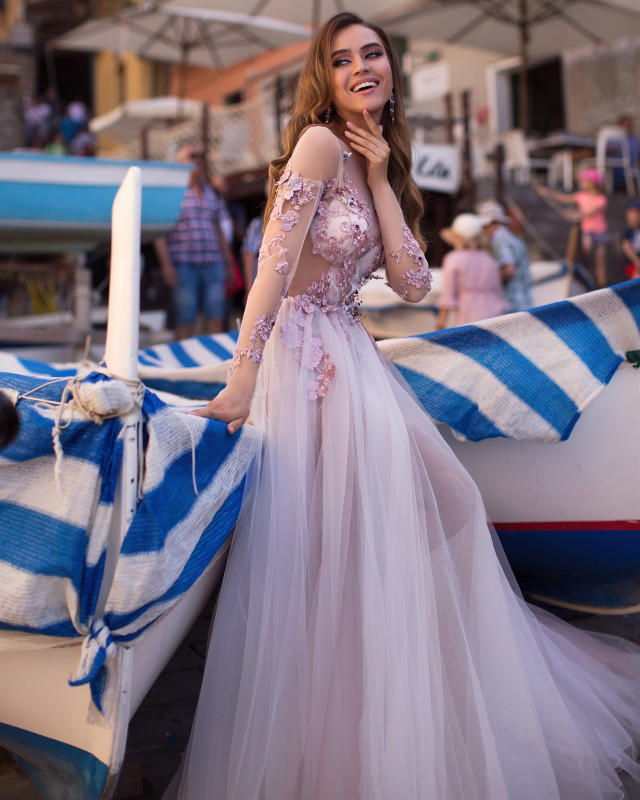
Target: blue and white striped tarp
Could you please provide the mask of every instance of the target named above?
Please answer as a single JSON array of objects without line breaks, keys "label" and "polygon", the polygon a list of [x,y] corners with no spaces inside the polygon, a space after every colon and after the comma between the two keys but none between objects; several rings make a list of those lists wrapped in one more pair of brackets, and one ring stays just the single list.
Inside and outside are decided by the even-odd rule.
[{"label": "blue and white striped tarp", "polygon": [[457,434],[473,441],[497,436],[551,442],[566,440],[586,407],[603,389],[629,352],[640,350],[640,283],[639,279],[545,306],[431,334],[381,342],[380,348],[399,368],[431,416],[450,425]]},{"label": "blue and white striped tarp", "polygon": [[[112,519],[116,481],[122,460],[122,418],[116,415],[132,410],[130,386],[100,372],[91,372],[77,383],[74,399],[59,407],[68,378],[49,379],[1,372],[0,387],[15,400],[22,430],[16,441],[0,453],[0,649],[17,647],[25,632],[50,637],[52,644],[66,637],[82,637],[90,657],[81,669],[80,682],[91,682],[94,699],[100,704],[101,666],[116,645],[136,638],[156,619],[170,608],[205,570],[230,533],[239,511],[246,472],[257,447],[257,438],[249,427],[230,437],[224,424],[176,412],[150,391],[141,389],[144,457],[140,501],[124,540],[103,616],[96,620],[95,613],[103,576],[109,527]],[[62,452],[56,456],[52,434],[57,428]]]},{"label": "blue and white striped tarp", "polygon": [[[400,370],[429,414],[436,420],[449,424],[459,436],[475,441],[496,436],[552,442],[566,439],[589,402],[605,387],[629,351],[640,350],[640,279],[527,311],[487,320],[479,323],[421,335],[378,342],[381,349]],[[142,352],[140,374],[146,384],[183,396],[209,399],[224,385],[228,363],[220,360],[225,350],[231,358],[235,336],[203,337]],[[210,338],[219,345],[214,355]]]}]

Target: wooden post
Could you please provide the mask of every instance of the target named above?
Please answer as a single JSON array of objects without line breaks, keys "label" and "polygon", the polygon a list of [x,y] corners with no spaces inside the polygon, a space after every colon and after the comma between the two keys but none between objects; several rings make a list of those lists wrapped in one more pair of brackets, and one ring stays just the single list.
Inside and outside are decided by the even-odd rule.
[{"label": "wooden post", "polygon": [[518,125],[523,131],[526,137],[529,131],[528,110],[528,86],[527,82],[528,74],[528,56],[529,30],[527,16],[527,0],[519,0],[520,12],[519,35],[519,49],[521,62],[519,76],[519,102]]},{"label": "wooden post", "polygon": [[281,116],[282,112],[281,108],[283,96],[283,79],[281,75],[276,75],[274,99],[276,120],[276,131],[278,140],[279,142],[282,134]]},{"label": "wooden post", "polygon": [[446,140],[448,144],[454,144],[453,127],[453,96],[451,92],[447,92],[444,96],[445,114],[445,122]]},{"label": "wooden post", "polygon": [[208,104],[205,100],[202,104],[201,127],[202,149],[204,153],[204,177],[206,182],[210,182],[211,178],[211,166],[208,158],[210,137],[209,134],[209,109]]},{"label": "wooden post", "polygon": [[503,176],[504,154],[504,147],[500,141],[496,146],[494,158],[495,172],[495,199],[500,203],[504,205],[504,189]]},{"label": "wooden post", "polygon": [[462,158],[462,182],[459,201],[459,206],[463,209],[468,210],[472,209],[475,201],[475,188],[473,179],[471,159],[470,128],[471,91],[467,89],[461,92],[460,99],[462,109],[463,127]]}]

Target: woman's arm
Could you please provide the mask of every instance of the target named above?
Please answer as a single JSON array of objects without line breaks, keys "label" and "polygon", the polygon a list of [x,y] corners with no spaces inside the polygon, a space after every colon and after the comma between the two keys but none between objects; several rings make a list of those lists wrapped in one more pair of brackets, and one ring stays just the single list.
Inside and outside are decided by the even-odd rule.
[{"label": "woman's arm", "polygon": [[249,293],[226,388],[204,407],[191,413],[228,422],[228,432],[233,433],[247,421],[263,350],[273,328],[278,310],[294,275],[302,248],[321,196],[324,179],[337,175],[340,154],[332,134],[324,128],[309,128],[300,139],[283,175],[278,182],[275,204],[265,231],[259,258],[260,268]]},{"label": "woman's arm", "polygon": [[431,288],[431,273],[423,253],[405,222],[400,205],[388,180],[388,164],[390,149],[382,134],[382,126],[376,125],[370,114],[365,110],[363,114],[366,128],[357,127],[349,123],[346,133],[354,149],[366,157],[367,167],[367,180],[372,196],[380,227],[381,235],[386,256],[386,268],[388,283],[395,292],[408,302],[420,302]]}]

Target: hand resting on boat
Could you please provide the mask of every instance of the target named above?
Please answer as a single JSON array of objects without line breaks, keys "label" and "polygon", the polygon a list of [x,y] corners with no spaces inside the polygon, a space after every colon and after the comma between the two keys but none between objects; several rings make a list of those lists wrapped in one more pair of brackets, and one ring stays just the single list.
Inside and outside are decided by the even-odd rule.
[{"label": "hand resting on boat", "polygon": [[191,414],[216,420],[227,423],[228,434],[232,434],[245,424],[249,416],[252,393],[248,395],[228,386],[203,407],[192,410]]}]

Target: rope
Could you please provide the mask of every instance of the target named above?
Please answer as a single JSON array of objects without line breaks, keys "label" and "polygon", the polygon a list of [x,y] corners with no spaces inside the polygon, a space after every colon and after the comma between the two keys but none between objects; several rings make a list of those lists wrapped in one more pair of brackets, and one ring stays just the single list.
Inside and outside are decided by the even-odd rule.
[{"label": "rope", "polygon": [[[138,379],[130,380],[115,376],[103,367],[97,367],[93,371],[124,384],[129,390],[132,405],[128,408],[119,408],[109,412],[99,410],[88,404],[91,398],[87,392],[83,397],[82,388],[85,384],[86,375],[50,380],[20,395],[18,399],[32,400],[44,407],[57,407],[52,430],[53,449],[55,456],[55,479],[58,490],[63,491],[62,470],[64,454],[60,435],[73,421],[73,411],[77,410],[95,424],[101,425],[106,420],[125,416],[142,407],[145,391],[144,384]],[[59,401],[31,396],[34,392],[62,381],[66,383]],[[138,462],[140,470],[144,457],[139,439],[138,446]],[[65,420],[64,415],[66,409],[70,411],[69,417]],[[142,497],[138,489],[138,500]]]}]

